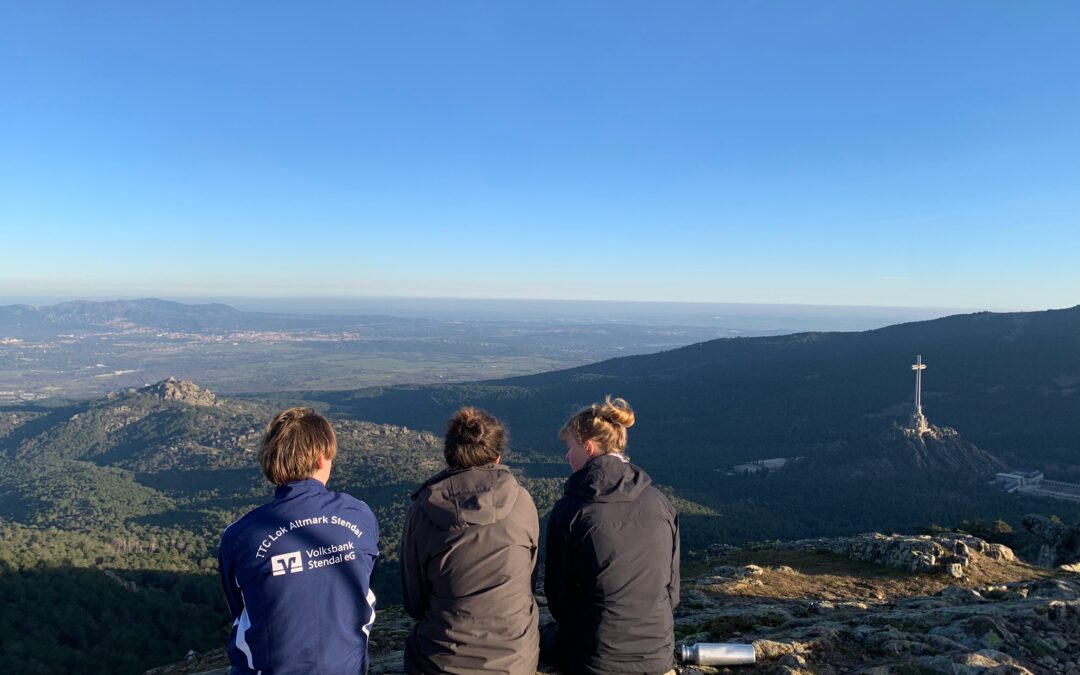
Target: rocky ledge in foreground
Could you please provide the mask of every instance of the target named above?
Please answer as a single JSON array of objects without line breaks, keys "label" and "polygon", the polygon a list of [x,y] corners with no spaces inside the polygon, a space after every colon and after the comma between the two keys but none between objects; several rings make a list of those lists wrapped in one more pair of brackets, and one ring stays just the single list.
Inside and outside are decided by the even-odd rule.
[{"label": "rocky ledge in foreground", "polygon": [[[965,535],[914,537],[872,534],[856,537],[756,545],[745,549],[713,547],[707,562],[688,562],[684,567],[683,601],[675,616],[677,643],[714,642],[752,642],[758,657],[758,666],[733,668],[679,667],[680,674],[756,672],[795,675],[803,673],[946,674],[992,673],[1080,675],[1080,574],[1036,568],[1016,560],[1009,549]],[[397,607],[381,611],[372,636],[372,673],[400,673],[402,642],[410,622]],[[155,675],[227,672],[222,651],[206,655],[192,655],[189,662],[151,671]],[[961,565],[963,574],[957,577],[953,565]]]},{"label": "rocky ledge in foreground", "polygon": [[[870,536],[771,544],[727,551],[683,587],[683,605],[675,616],[679,642],[716,641],[752,642],[759,657],[758,669],[773,673],[1070,673],[1080,674],[1080,575],[1032,567],[1015,559],[1010,549],[965,535],[949,534],[934,537]],[[741,669],[687,669],[682,672],[737,672]]]}]

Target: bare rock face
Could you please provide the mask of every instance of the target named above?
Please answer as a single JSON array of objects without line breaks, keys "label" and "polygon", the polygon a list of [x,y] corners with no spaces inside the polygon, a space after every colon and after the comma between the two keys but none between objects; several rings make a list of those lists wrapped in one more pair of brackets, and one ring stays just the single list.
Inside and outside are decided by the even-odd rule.
[{"label": "bare rock face", "polygon": [[819,475],[888,476],[903,480],[920,479],[928,475],[950,475],[959,477],[986,476],[1005,469],[1004,464],[994,456],[962,438],[954,428],[928,425],[927,430],[921,433],[905,427],[895,425],[880,433],[862,438],[842,439],[828,446],[825,450],[798,463],[785,466],[781,471],[798,472],[802,475],[811,476]]},{"label": "bare rock face", "polygon": [[174,376],[160,382],[140,388],[135,393],[149,395],[163,401],[176,401],[198,406],[213,406],[217,404],[216,396],[212,391],[200,387],[189,380],[177,380]]},{"label": "bare rock face", "polygon": [[1070,527],[1057,520],[1037,514],[1030,514],[1024,517],[1022,524],[1025,529],[1043,542],[1038,555],[1037,564],[1043,567],[1053,568],[1062,565],[1069,565],[1080,562],[1080,527]]},{"label": "bare rock face", "polygon": [[974,554],[981,554],[996,560],[1013,560],[1015,556],[1009,547],[998,544],[991,544],[979,538],[965,534],[953,533],[934,536],[890,535],[869,533],[851,537],[810,539],[763,546],[779,549],[833,553],[843,555],[853,560],[872,563],[898,570],[913,573],[941,573],[958,579],[964,577]]},{"label": "bare rock face", "polygon": [[894,452],[918,470],[952,471],[969,472],[980,474],[1003,470],[1004,466],[998,459],[969,442],[963,440],[958,431],[952,428],[930,424],[925,432],[918,433],[902,428],[897,428],[886,434],[880,440],[881,444],[892,446]]}]

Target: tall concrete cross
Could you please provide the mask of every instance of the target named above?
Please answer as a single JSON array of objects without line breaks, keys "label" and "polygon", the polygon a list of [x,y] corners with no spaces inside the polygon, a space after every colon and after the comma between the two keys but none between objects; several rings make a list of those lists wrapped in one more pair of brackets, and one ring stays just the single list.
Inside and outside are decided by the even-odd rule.
[{"label": "tall concrete cross", "polygon": [[921,379],[922,371],[926,369],[926,365],[922,363],[921,355],[917,355],[916,363],[910,367],[916,372],[916,381],[914,405],[914,409],[912,417],[912,426],[915,431],[919,433],[923,433],[929,429],[928,423],[922,411],[921,404]]}]

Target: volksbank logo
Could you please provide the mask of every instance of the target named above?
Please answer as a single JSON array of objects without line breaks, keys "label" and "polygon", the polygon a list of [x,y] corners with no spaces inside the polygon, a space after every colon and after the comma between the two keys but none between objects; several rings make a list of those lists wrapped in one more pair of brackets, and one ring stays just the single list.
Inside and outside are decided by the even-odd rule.
[{"label": "volksbank logo", "polygon": [[297,551],[278,555],[271,557],[272,572],[274,576],[279,576],[287,573],[298,573],[303,571],[303,563],[301,551]]}]

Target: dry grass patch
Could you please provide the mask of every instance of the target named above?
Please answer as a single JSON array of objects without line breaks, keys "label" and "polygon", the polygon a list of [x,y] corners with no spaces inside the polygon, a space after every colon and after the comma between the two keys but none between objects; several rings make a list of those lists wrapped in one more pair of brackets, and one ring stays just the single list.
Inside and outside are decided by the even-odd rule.
[{"label": "dry grass patch", "polygon": [[1036,568],[1021,562],[996,561],[979,555],[973,556],[966,578],[957,581],[942,574],[913,574],[870,563],[855,561],[836,553],[774,550],[736,551],[724,557],[720,564],[740,566],[754,564],[765,569],[761,574],[709,585],[708,591],[736,597],[780,599],[815,599],[832,601],[875,600],[932,595],[949,586],[974,588],[1049,577],[1054,571]]}]

